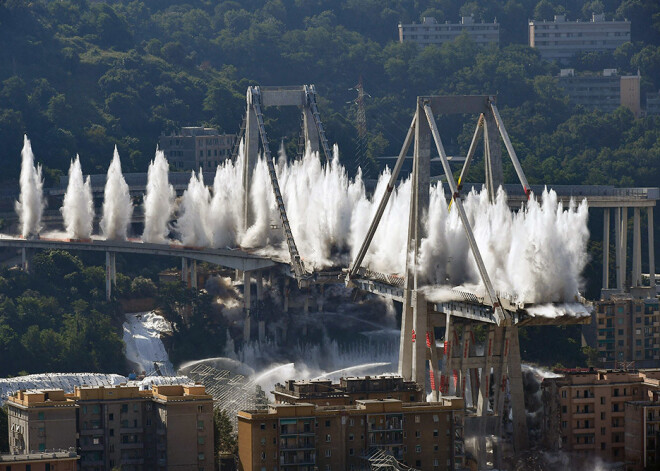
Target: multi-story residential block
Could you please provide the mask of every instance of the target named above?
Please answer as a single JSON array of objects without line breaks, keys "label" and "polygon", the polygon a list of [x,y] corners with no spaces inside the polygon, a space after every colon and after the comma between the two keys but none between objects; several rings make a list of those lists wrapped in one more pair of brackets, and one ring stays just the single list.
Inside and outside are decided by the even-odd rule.
[{"label": "multi-story residential block", "polygon": [[53,448],[77,448],[80,456],[80,469],[93,471],[120,467],[124,470],[152,469],[157,470],[212,470],[214,466],[213,441],[213,398],[206,394],[203,385],[155,385],[152,390],[141,390],[136,386],[121,386],[114,387],[76,387],[74,393],[66,394],[61,390],[45,391],[20,391],[8,399],[10,440],[13,444],[11,452],[24,453],[33,449],[42,451]]},{"label": "multi-story residential block", "polygon": [[595,305],[595,311],[597,335],[597,347],[600,359],[604,366],[611,368],[615,367],[618,362],[634,362],[635,367],[648,368],[660,366],[660,299],[656,298],[637,299],[627,295],[612,295],[609,299],[597,301]]},{"label": "multi-story residential block", "polygon": [[660,114],[660,91],[656,92],[650,92],[646,94],[646,115],[656,115]]},{"label": "multi-story residential block", "polygon": [[49,452],[24,454],[12,454],[0,455],[0,469],[3,471],[76,471],[78,468],[78,461],[79,457],[73,448],[72,450],[47,450]]},{"label": "multi-story residential block", "polygon": [[631,371],[595,370],[574,370],[565,372],[564,376],[559,378],[546,378],[542,384],[544,409],[543,433],[546,446],[553,450],[561,449],[565,451],[596,456],[610,462],[621,462],[627,459],[626,448],[629,441],[641,440],[640,436],[628,435],[632,432],[626,428],[626,413],[627,403],[652,399],[652,391],[657,390],[660,377],[660,370]]},{"label": "multi-story residential block", "polygon": [[604,15],[593,13],[591,21],[567,21],[564,15],[556,15],[553,22],[530,20],[528,25],[529,31],[529,45],[538,50],[542,57],[547,60],[555,60],[561,62],[566,62],[578,53],[592,51],[612,51],[624,43],[630,41],[631,24],[628,20],[618,21],[606,21]]},{"label": "multi-story residential block", "polygon": [[9,439],[10,453],[21,454],[57,449],[68,449],[76,444],[76,416],[77,404],[73,399],[66,397],[62,390],[42,390],[40,391],[19,391],[8,399]]},{"label": "multi-story residential block", "polygon": [[660,402],[657,396],[654,401],[633,401],[625,404],[625,445],[626,471],[641,471],[649,469],[657,469],[660,462]]},{"label": "multi-story residential block", "polygon": [[232,149],[236,136],[232,134],[220,134],[217,129],[200,127],[183,127],[179,134],[161,135],[159,141],[159,147],[164,153],[174,170],[201,170],[208,171],[213,170],[222,162],[231,156]]},{"label": "multi-story residential block", "polygon": [[239,411],[238,418],[239,468],[244,471],[274,469],[286,471],[343,470],[369,469],[367,458],[374,450],[382,449],[398,460],[418,469],[461,469],[464,463],[463,440],[463,399],[445,397],[438,403],[405,403],[396,399],[378,399],[356,400],[354,405],[340,405],[320,406],[306,403],[272,405],[266,410]]},{"label": "multi-story residential block", "polygon": [[375,399],[397,399],[403,402],[423,402],[425,398],[424,390],[413,381],[406,381],[400,376],[368,376],[364,377],[341,377],[339,383],[334,384],[329,380],[287,380],[284,385],[278,383],[272,392],[276,403],[309,403],[319,405],[346,405],[355,404],[356,400]]},{"label": "multi-story residential block", "polygon": [[491,23],[479,23],[475,22],[473,17],[470,16],[466,17],[462,17],[460,23],[438,23],[434,17],[424,17],[421,24],[405,24],[399,23],[398,27],[399,31],[399,42],[414,42],[423,47],[433,44],[438,45],[455,40],[459,35],[466,33],[478,46],[486,46],[490,44],[499,45],[499,24],[495,22]]},{"label": "multi-story residential block", "polygon": [[641,79],[640,74],[624,76],[618,74],[616,69],[604,69],[602,74],[575,74],[574,69],[562,69],[558,78],[559,84],[565,91],[572,103],[576,105],[581,105],[587,108],[598,109],[604,112],[611,112],[620,106],[630,109],[637,118],[641,115],[640,87]]}]

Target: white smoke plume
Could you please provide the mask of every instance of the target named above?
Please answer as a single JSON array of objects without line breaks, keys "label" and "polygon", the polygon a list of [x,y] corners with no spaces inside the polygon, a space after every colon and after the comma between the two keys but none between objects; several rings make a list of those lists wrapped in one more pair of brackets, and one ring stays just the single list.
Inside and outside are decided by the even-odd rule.
[{"label": "white smoke plume", "polygon": [[[494,203],[489,202],[486,192],[472,192],[465,197],[464,206],[482,257],[496,290],[507,293],[519,301],[530,303],[573,302],[582,284],[580,275],[587,261],[586,246],[588,238],[586,202],[563,209],[554,191],[544,191],[539,202],[533,198],[516,214],[508,207],[506,194],[500,189]],[[277,167],[278,179],[294,238],[306,266],[315,269],[346,265],[355,257],[390,178],[389,169],[381,173],[373,198],[367,194],[360,173],[352,180],[338,161],[338,152],[335,146],[332,163],[322,164],[317,153],[307,151],[301,159],[288,163],[282,149]],[[253,218],[249,227],[243,232],[243,153],[242,148],[236,163],[226,162],[217,169],[209,215],[204,217],[210,196],[200,180],[193,177],[184,199],[179,225],[185,243],[214,247],[237,246],[262,249],[267,253],[287,258],[279,217],[265,160],[259,159],[251,176],[250,201]],[[428,217],[421,223],[427,236],[422,239],[416,269],[424,285],[462,287],[482,296],[483,286],[462,225],[455,210],[449,213],[442,184],[431,187]],[[404,271],[411,186],[407,178],[393,191],[363,265],[377,272],[402,275]]]},{"label": "white smoke plume", "polygon": [[68,237],[78,239],[89,239],[92,233],[94,214],[94,207],[90,179],[89,175],[84,182],[79,156],[77,154],[75,159],[71,161],[69,172],[69,177],[67,189],[63,201],[63,205],[60,209],[63,217],[66,231]]},{"label": "white smoke plume", "polygon": [[103,215],[100,225],[102,232],[107,239],[116,240],[125,240],[128,232],[128,226],[131,220],[133,209],[128,187],[122,173],[120,158],[116,146],[115,146],[113,158],[108,170],[104,192]]},{"label": "white smoke plume", "polygon": [[144,242],[159,243],[166,243],[168,234],[170,233],[169,223],[174,207],[175,192],[173,186],[169,184],[168,176],[169,174],[169,165],[162,150],[157,150],[154,160],[150,164],[148,170],[148,178],[144,203],[145,226],[142,238]]},{"label": "white smoke plume", "polygon": [[184,192],[181,198],[180,207],[180,213],[177,223],[177,228],[180,233],[183,245],[199,247],[207,247],[211,245],[211,232],[209,229],[209,218],[210,194],[209,189],[204,185],[202,169],[200,169],[198,175],[192,172],[188,187]]},{"label": "white smoke plume", "polygon": [[41,164],[35,167],[34,162],[34,157],[29,139],[25,134],[23,148],[21,152],[22,160],[20,178],[20,192],[19,201],[16,202],[15,209],[19,217],[21,229],[21,236],[26,237],[33,235],[38,235],[42,227],[41,221],[44,207],[42,169]]}]

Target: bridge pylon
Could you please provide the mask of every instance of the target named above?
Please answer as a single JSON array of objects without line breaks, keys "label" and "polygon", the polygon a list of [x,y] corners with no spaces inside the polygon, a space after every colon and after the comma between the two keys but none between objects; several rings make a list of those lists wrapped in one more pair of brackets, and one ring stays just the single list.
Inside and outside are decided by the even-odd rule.
[{"label": "bridge pylon", "polygon": [[309,277],[300,256],[291,230],[272,157],[264,124],[263,109],[270,106],[296,106],[302,109],[302,135],[300,140],[309,145],[312,151],[322,150],[327,161],[331,160],[332,156],[318,110],[316,90],[314,84],[288,87],[268,87],[252,86],[248,88],[246,100],[247,106],[244,121],[237,140],[245,139],[244,153],[243,182],[244,193],[243,210],[244,230],[254,222],[250,200],[251,178],[257,161],[260,143],[268,168],[270,179],[291,259],[291,266],[299,284],[306,285]]},{"label": "bridge pylon", "polygon": [[[385,209],[410,146],[414,142],[411,196],[402,301],[403,305],[399,361],[399,375],[424,385],[430,379],[433,400],[450,392],[466,398],[466,385],[470,386],[466,427],[479,438],[476,449],[480,463],[485,463],[486,446],[484,437],[491,435],[498,437],[507,432],[511,432],[516,453],[527,448],[526,422],[517,327],[511,310],[503,308],[502,302],[491,281],[463,206],[461,189],[479,143],[483,139],[486,189],[490,199],[494,200],[498,187],[503,183],[501,141],[503,141],[525,193],[529,198],[530,188],[500,116],[494,96],[427,96],[418,97],[414,116],[387,187],[358,254],[347,274],[347,285],[360,278],[365,271],[361,266]],[[437,150],[451,194],[450,209],[457,211],[487,295],[480,303],[488,306],[488,318],[467,311],[461,303],[432,304],[425,298],[417,265],[422,238],[426,237],[423,221],[427,218],[430,198],[430,163],[433,144]],[[456,182],[441,140],[435,119],[436,114],[479,114],[475,132],[460,177]],[[473,332],[483,332],[483,327],[487,328],[483,345],[476,346]],[[508,423],[508,408],[512,409],[512,424]],[[436,332],[443,332],[440,343],[436,339]],[[510,399],[505,401],[507,389]]]}]

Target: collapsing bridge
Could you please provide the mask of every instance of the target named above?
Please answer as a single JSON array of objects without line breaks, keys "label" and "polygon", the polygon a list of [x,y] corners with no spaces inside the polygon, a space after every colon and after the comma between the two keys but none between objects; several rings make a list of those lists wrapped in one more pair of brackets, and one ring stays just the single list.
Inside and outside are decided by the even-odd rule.
[{"label": "collapsing bridge", "polygon": [[[510,200],[519,205],[531,197],[531,190],[509,138],[493,96],[419,97],[415,113],[389,182],[360,250],[345,276],[348,285],[402,302],[403,306],[399,366],[403,378],[425,384],[429,378],[434,398],[451,393],[472,398],[472,427],[478,436],[489,434],[500,436],[507,430],[507,409],[511,409],[513,421],[512,430],[516,452],[526,448],[524,405],[517,326],[527,324],[559,324],[583,322],[588,313],[579,300],[572,306],[555,306],[555,310],[565,313],[553,318],[537,315],[536,306],[521,302],[512,295],[496,291],[486,268],[463,205],[463,197],[469,187],[464,180],[475,156],[479,142],[483,140],[486,190],[492,202],[495,198],[496,190],[502,183],[501,143],[503,142],[520,182],[518,193]],[[246,229],[254,220],[250,200],[251,176],[256,165],[259,145],[264,153],[270,184],[290,258],[289,262],[238,250],[105,241],[55,241],[0,238],[0,245],[37,249],[52,247],[106,251],[108,292],[116,272],[114,258],[115,252],[135,252],[182,257],[182,276],[194,285],[196,260],[204,260],[240,270],[245,287],[246,337],[250,335],[250,287],[252,275],[256,275],[258,298],[263,268],[290,266],[290,275],[303,287],[331,280],[327,273],[313,273],[304,264],[292,232],[264,124],[263,110],[270,106],[299,106],[302,110],[301,141],[330,160],[330,152],[318,112],[314,86],[282,88],[250,87],[247,93],[247,107],[241,134],[245,143],[243,222]],[[430,299],[417,270],[421,241],[426,235],[422,222],[429,209],[430,167],[432,144],[436,147],[449,188],[450,208],[458,214],[485,291],[482,296],[475,293],[448,289],[440,302]],[[414,140],[413,167],[405,271],[402,277],[376,273],[362,266],[364,260],[394,188],[403,162]],[[463,114],[478,113],[477,126],[459,179],[455,182],[434,117],[439,114]],[[648,193],[628,195],[630,206],[650,208],[650,221],[657,196]],[[625,241],[619,241],[624,229],[623,221],[617,219],[617,250],[625,249]],[[635,276],[641,271],[640,250],[635,249]],[[475,331],[485,331],[485,341],[478,343]],[[482,442],[476,451],[482,463],[485,447]],[[607,208],[607,195],[596,195]],[[640,235],[637,213],[635,239]],[[625,274],[625,261],[617,276]],[[651,221],[648,238],[653,241]]]}]

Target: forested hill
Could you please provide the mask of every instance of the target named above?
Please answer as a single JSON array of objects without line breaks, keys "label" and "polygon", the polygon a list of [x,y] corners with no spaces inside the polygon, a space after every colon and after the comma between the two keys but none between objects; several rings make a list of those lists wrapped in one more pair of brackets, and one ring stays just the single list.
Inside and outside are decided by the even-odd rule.
[{"label": "forested hill", "polygon": [[[632,22],[632,40],[611,54],[584,54],[570,64],[580,71],[616,67],[625,72],[642,71],[643,92],[660,89],[660,4],[654,0],[603,0],[566,2],[555,0],[479,0],[464,2],[449,0],[274,0],[210,1],[137,0],[104,3],[81,0],[5,0],[0,3],[0,161],[3,180],[17,180],[23,132],[30,136],[37,159],[45,165],[49,179],[67,170],[71,157],[80,152],[84,173],[105,172],[114,144],[118,145],[126,171],[145,171],[160,134],[182,126],[208,124],[230,133],[238,131],[248,84],[281,85],[315,83],[322,98],[320,107],[330,140],[340,145],[342,159],[352,168],[356,143],[354,87],[361,75],[367,93],[368,155],[396,154],[411,118],[415,95],[498,93],[501,111],[531,182],[655,185],[660,181],[660,118],[635,119],[626,109],[607,114],[572,108],[555,82],[559,66],[543,61],[527,44],[527,18],[548,19],[560,12],[572,19],[588,19],[592,12],[604,12],[607,18],[629,18]],[[501,48],[479,49],[466,36],[441,47],[420,48],[397,42],[397,22],[419,21],[424,15],[454,22],[471,13],[477,19],[501,24]],[[298,115],[269,111],[269,133],[295,143]],[[472,124],[444,121],[441,126],[450,148],[465,152]]]}]

